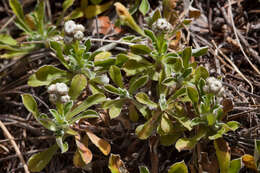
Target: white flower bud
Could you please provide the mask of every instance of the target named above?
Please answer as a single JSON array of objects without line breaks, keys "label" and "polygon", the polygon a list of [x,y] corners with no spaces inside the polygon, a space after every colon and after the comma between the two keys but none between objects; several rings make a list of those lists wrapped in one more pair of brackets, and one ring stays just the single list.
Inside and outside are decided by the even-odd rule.
[{"label": "white flower bud", "polygon": [[81,24],[76,24],[76,26],[75,31],[79,31],[84,32],[85,31],[85,27]]},{"label": "white flower bud", "polygon": [[220,81],[217,79],[213,77],[210,77],[206,79],[206,84],[203,88],[204,92],[211,93],[218,95],[223,95],[224,90],[222,85],[221,81]]},{"label": "white flower bud", "polygon": [[169,32],[171,29],[172,31],[172,26],[167,20],[163,18],[159,18],[156,22],[153,23],[152,28],[155,32],[164,32],[162,33]]},{"label": "white flower bud", "polygon": [[64,83],[56,83],[57,93],[62,96],[63,95],[67,95],[69,90],[68,86]]},{"label": "white flower bud", "polygon": [[74,33],[76,26],[75,22],[71,20],[70,20],[66,22],[65,22],[64,26],[64,30],[66,34],[70,35]]},{"label": "white flower bud", "polygon": [[56,93],[57,89],[55,84],[53,84],[49,86],[47,90],[48,93]]},{"label": "white flower bud", "polygon": [[49,97],[50,102],[54,104],[57,102],[58,98],[56,94],[50,94]]},{"label": "white flower bud", "polygon": [[69,44],[73,42],[73,37],[68,36],[64,36],[64,42],[65,44]]},{"label": "white flower bud", "polygon": [[84,36],[84,33],[81,31],[76,31],[74,35],[74,39],[78,40],[82,40]]},{"label": "white flower bud", "polygon": [[66,95],[60,97],[60,102],[62,103],[66,103],[70,101],[70,96]]}]

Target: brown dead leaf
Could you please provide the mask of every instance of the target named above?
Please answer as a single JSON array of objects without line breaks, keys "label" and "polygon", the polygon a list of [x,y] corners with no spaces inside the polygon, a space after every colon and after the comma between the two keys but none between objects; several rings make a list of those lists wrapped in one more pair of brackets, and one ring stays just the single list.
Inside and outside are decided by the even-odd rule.
[{"label": "brown dead leaf", "polygon": [[82,166],[82,161],[86,164],[90,163],[92,159],[93,155],[92,157],[92,152],[87,148],[88,144],[88,137],[86,136],[84,136],[83,140],[82,138],[81,140],[79,135],[75,137],[76,144],[77,146],[77,150],[74,156],[73,161],[75,166]]},{"label": "brown dead leaf", "polygon": [[176,38],[170,41],[169,47],[174,50],[177,50],[178,49],[180,40],[182,35],[181,31],[177,31],[176,34]]},{"label": "brown dead leaf", "polygon": [[86,130],[86,133],[93,144],[99,148],[100,150],[104,155],[108,155],[110,153],[111,149],[111,148],[110,144],[106,141],[100,138],[90,131],[88,130]]},{"label": "brown dead leaf", "polygon": [[255,171],[256,173],[257,171],[257,169],[254,158],[252,155],[246,154],[242,156],[242,161],[246,167],[250,169]]}]

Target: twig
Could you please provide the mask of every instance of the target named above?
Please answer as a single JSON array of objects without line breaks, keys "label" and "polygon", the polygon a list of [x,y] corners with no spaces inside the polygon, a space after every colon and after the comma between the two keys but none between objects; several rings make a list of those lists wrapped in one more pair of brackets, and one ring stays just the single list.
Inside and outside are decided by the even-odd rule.
[{"label": "twig", "polygon": [[216,44],[214,40],[212,40],[212,42],[219,53],[230,63],[236,72],[240,75],[241,75],[242,78],[250,85],[251,89],[251,93],[253,93],[254,89],[252,84],[243,74],[233,62],[219,49]]},{"label": "twig", "polygon": [[15,19],[15,15],[14,15],[1,27],[0,32],[1,32]]},{"label": "twig", "polygon": [[256,72],[260,75],[260,71],[258,70],[256,66],[253,65],[253,64],[248,57],[244,51],[243,47],[242,46],[238,37],[237,30],[234,23],[233,16],[231,8],[231,4],[230,0],[228,0],[229,4],[229,6],[228,11],[229,9],[231,23],[233,28],[236,39],[243,54],[248,62]]},{"label": "twig", "polygon": [[50,2],[49,0],[46,0],[46,4],[48,17],[51,22],[52,20],[52,15],[51,11]]},{"label": "twig", "polygon": [[21,153],[21,152],[18,147],[16,143],[13,139],[13,137],[9,132],[8,130],[2,122],[0,119],[0,126],[4,133],[5,137],[9,139],[11,143],[14,148],[16,153],[23,165],[25,172],[25,173],[29,173],[29,171],[28,166],[27,166],[22,154]]}]

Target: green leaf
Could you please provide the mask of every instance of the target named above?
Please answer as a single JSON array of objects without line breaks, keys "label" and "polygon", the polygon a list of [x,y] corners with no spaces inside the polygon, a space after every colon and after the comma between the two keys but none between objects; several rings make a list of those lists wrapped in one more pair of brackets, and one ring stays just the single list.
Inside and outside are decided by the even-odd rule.
[{"label": "green leaf", "polygon": [[54,50],[57,56],[57,57],[62,64],[68,69],[70,69],[65,59],[64,60],[63,49],[60,43],[55,41],[51,41],[50,43],[50,47]]},{"label": "green leaf", "polygon": [[230,149],[227,142],[224,139],[220,138],[216,140],[214,140],[214,145],[216,152],[217,157],[220,169],[220,172],[223,173],[228,173],[228,172],[230,165],[230,160],[231,158],[230,153]]},{"label": "green leaf", "polygon": [[84,14],[87,19],[90,19],[96,16],[97,16],[102,13],[109,9],[110,7],[113,3],[113,1],[109,1],[109,2],[99,5],[88,5],[88,6],[84,8]]},{"label": "green leaf", "polygon": [[183,64],[184,68],[188,68],[189,66],[189,62],[192,55],[192,51],[191,47],[186,47],[183,51],[182,56]]},{"label": "green leaf", "polygon": [[230,166],[228,172],[229,173],[239,173],[240,170],[242,166],[241,163],[241,158],[237,158],[239,159],[235,159],[230,162]]},{"label": "green leaf", "polygon": [[62,124],[64,122],[61,116],[63,115],[60,115],[58,111],[54,109],[49,109],[49,111],[55,119],[56,120],[58,124]]},{"label": "green leaf", "polygon": [[0,43],[2,44],[6,44],[12,46],[13,46],[17,45],[17,41],[10,36],[11,35],[4,34],[0,34]]},{"label": "green leaf", "polygon": [[69,111],[66,115],[66,119],[69,120],[76,115],[84,111],[88,108],[92,106],[100,103],[104,101],[105,101],[106,98],[104,94],[98,93],[97,94],[93,94],[95,95],[90,96],[86,99],[78,106],[70,112]]},{"label": "green leaf", "polygon": [[181,96],[186,93],[186,88],[181,88],[179,89],[171,96],[170,97],[167,101],[167,104],[170,104],[172,102],[180,96]]},{"label": "green leaf", "polygon": [[63,11],[64,12],[71,6],[72,6],[75,0],[65,0],[62,5]]},{"label": "green leaf", "polygon": [[139,117],[138,113],[134,104],[131,103],[128,108],[129,110],[129,117],[131,121],[136,122],[138,121]]},{"label": "green leaf", "polygon": [[118,87],[122,88],[124,87],[123,80],[121,73],[120,68],[114,65],[112,65],[109,70],[109,73],[110,77],[113,81]]},{"label": "green leaf", "polygon": [[63,139],[62,137],[56,137],[56,142],[60,149],[61,149],[61,153],[64,153],[68,151],[68,147],[69,147],[67,142],[65,142],[64,144]]},{"label": "green leaf", "polygon": [[109,158],[109,162],[108,166],[111,172],[112,173],[129,173],[126,168],[124,162],[120,159],[120,155],[111,154]]},{"label": "green leaf", "polygon": [[215,124],[216,120],[216,116],[214,114],[210,113],[211,114],[206,115],[207,121],[209,126],[211,126]]},{"label": "green leaf", "polygon": [[170,87],[173,86],[175,85],[173,84],[176,84],[175,78],[173,77],[168,77],[162,81],[162,84]]},{"label": "green leaf", "polygon": [[44,25],[45,9],[45,4],[44,2],[46,1],[42,0],[38,0],[38,3],[36,9],[37,21],[37,28],[40,34],[43,35],[44,35]]},{"label": "green leaf", "polygon": [[164,134],[169,134],[173,129],[173,125],[169,118],[168,118],[167,114],[164,113],[161,119],[160,126],[160,127]]},{"label": "green leaf", "polygon": [[201,139],[206,136],[207,130],[204,128],[200,128],[196,135],[194,137],[190,138],[181,138],[176,142],[175,146],[176,148],[179,152],[185,150],[190,150],[194,148],[195,146],[199,141]]},{"label": "green leaf", "polygon": [[47,129],[51,131],[56,131],[57,129],[57,127],[54,121],[51,119],[45,114],[40,114],[40,115],[37,120],[39,121],[41,125],[42,125]]},{"label": "green leaf", "polygon": [[27,26],[25,22],[23,9],[20,2],[18,1],[20,0],[9,0],[9,4],[13,12],[16,16],[18,20],[17,22],[21,27],[22,30],[23,28],[25,32],[29,32],[31,31],[29,27]]},{"label": "green leaf", "polygon": [[20,2],[18,1],[20,0],[9,0],[9,4],[12,9],[13,12],[19,20],[24,20],[24,14],[23,9]]},{"label": "green leaf", "polygon": [[138,55],[145,55],[151,53],[152,51],[148,46],[141,44],[136,44],[131,46],[130,45],[131,52]]},{"label": "green leaf", "polygon": [[180,162],[178,162],[172,165],[168,171],[168,173],[188,173],[188,169],[184,161]]},{"label": "green leaf", "polygon": [[145,75],[140,77],[130,84],[129,89],[129,93],[132,94],[135,92],[136,92],[136,90],[142,87],[147,83],[149,79],[148,75]]},{"label": "green leaf", "polygon": [[189,97],[193,103],[193,104],[197,104],[199,100],[199,94],[197,90],[195,88],[191,87],[187,87],[187,93]]},{"label": "green leaf", "polygon": [[103,1],[101,0],[90,0],[92,3],[96,5],[101,3]]},{"label": "green leaf", "polygon": [[87,81],[86,77],[82,74],[79,74],[75,75],[72,79],[69,91],[69,96],[70,96],[72,100],[76,100],[80,94],[86,86],[87,85]]},{"label": "green leaf", "polygon": [[145,140],[152,135],[152,133],[156,127],[157,125],[158,120],[161,115],[161,112],[155,112],[149,120],[144,124],[140,125],[136,128],[135,132],[139,139],[144,140]]},{"label": "green leaf", "polygon": [[240,123],[236,121],[230,121],[225,124],[228,126],[229,130],[234,131],[238,129],[240,125]]},{"label": "green leaf", "polygon": [[199,47],[201,48],[193,49],[192,50],[192,56],[196,57],[201,56],[207,54],[208,50],[208,47]]},{"label": "green leaf", "polygon": [[111,119],[118,117],[120,115],[122,107],[124,103],[123,101],[118,101],[120,102],[115,102],[111,108],[110,106],[109,113]]},{"label": "green leaf", "polygon": [[49,85],[50,84],[54,81],[60,79],[64,79],[69,78],[69,74],[65,71],[50,65],[45,65],[47,66],[43,66],[38,69],[37,72],[29,77],[28,84],[29,86],[36,87],[45,85]]},{"label": "green leaf", "polygon": [[72,11],[69,15],[64,18],[65,21],[79,18],[84,16],[84,11],[80,8],[76,8],[76,9]]},{"label": "green leaf", "polygon": [[107,75],[105,74],[101,75],[96,76],[90,80],[90,82],[94,82],[101,85],[108,84],[109,83],[109,79]]},{"label": "green leaf", "polygon": [[22,94],[22,101],[27,110],[32,113],[36,120],[37,119],[38,119],[39,114],[38,107],[38,106],[35,100],[32,95],[28,94]]},{"label": "green leaf", "polygon": [[195,82],[197,82],[198,83],[201,78],[206,79],[208,76],[209,78],[209,73],[205,67],[201,66],[199,66],[195,71]]},{"label": "green leaf", "polygon": [[97,54],[94,58],[94,62],[95,66],[100,66],[107,67],[111,65],[114,65],[116,60],[114,57],[110,57],[113,55],[109,52],[101,52]]},{"label": "green leaf", "polygon": [[177,133],[175,132],[174,134],[170,135],[161,135],[160,138],[160,143],[165,146],[169,146],[175,143],[176,143],[176,141],[180,138],[181,134],[182,133]]},{"label": "green leaf", "polygon": [[82,119],[89,118],[98,118],[99,116],[99,115],[96,111],[88,109],[89,110],[87,110],[72,118],[69,122],[69,124],[72,124],[77,121]]},{"label": "green leaf", "polygon": [[27,163],[28,167],[31,172],[38,172],[42,171],[51,160],[52,158],[56,153],[58,149],[58,148],[57,144],[54,144],[54,145],[50,147],[46,150],[33,155],[30,157]]},{"label": "green leaf", "polygon": [[150,173],[150,172],[148,168],[144,166],[139,166],[139,173]]},{"label": "green leaf", "polygon": [[107,84],[103,86],[105,87],[104,88],[106,91],[116,95],[122,95],[122,93],[120,89],[116,88],[112,85],[108,84]]},{"label": "green leaf", "polygon": [[157,42],[157,39],[154,33],[153,32],[153,31],[146,29],[144,31],[145,35],[149,37],[153,43],[155,46]]},{"label": "green leaf", "polygon": [[148,106],[150,109],[155,109],[157,108],[157,104],[150,100],[149,96],[145,93],[141,92],[140,92],[138,93],[137,93],[135,97],[137,101]]},{"label": "green leaf", "polygon": [[254,148],[254,157],[256,161],[257,163],[260,157],[260,140],[256,140],[255,138],[254,143],[255,147]]},{"label": "green leaf", "polygon": [[234,121],[230,121],[225,124],[222,124],[222,125],[221,129],[217,131],[218,132],[214,135],[210,136],[209,137],[210,140],[214,140],[222,137],[223,135],[224,134],[228,132],[229,131],[235,131],[238,127],[239,129],[240,124],[238,122]]},{"label": "green leaf", "polygon": [[104,101],[102,107],[102,108],[107,109],[111,108],[116,105],[120,103],[121,102],[123,102],[127,100],[123,98],[120,99],[110,100],[108,100]]},{"label": "green leaf", "polygon": [[115,63],[116,65],[121,67],[124,63],[128,61],[128,56],[122,53],[119,53],[116,57],[116,62]]},{"label": "green leaf", "polygon": [[150,62],[143,60],[138,61],[134,60],[130,59],[132,60],[128,60],[123,66],[123,69],[126,73],[127,76],[132,76],[138,73],[140,73],[146,70],[151,66],[153,65]]},{"label": "green leaf", "polygon": [[139,7],[139,11],[145,16],[149,11],[150,9],[150,5],[148,0],[142,0],[142,1]]},{"label": "green leaf", "polygon": [[159,19],[159,18],[163,18],[162,17],[161,13],[159,9],[155,9],[157,10],[153,13],[152,17],[148,18],[148,22],[147,20],[148,26],[153,26],[151,25]]}]

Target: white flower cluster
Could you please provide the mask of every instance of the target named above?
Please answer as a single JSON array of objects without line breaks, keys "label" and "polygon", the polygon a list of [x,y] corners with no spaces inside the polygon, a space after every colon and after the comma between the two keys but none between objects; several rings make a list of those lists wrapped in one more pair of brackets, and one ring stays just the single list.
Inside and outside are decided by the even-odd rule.
[{"label": "white flower cluster", "polygon": [[53,84],[48,87],[47,91],[49,94],[49,98],[50,102],[52,102],[54,104],[59,101],[59,102],[64,103],[66,103],[70,101],[70,96],[68,94],[69,90],[68,86],[64,83],[55,83],[57,84]]},{"label": "white flower cluster", "polygon": [[206,84],[203,88],[203,91],[207,93],[212,93],[218,96],[223,96],[224,92],[224,89],[220,80],[219,80],[214,77],[208,77],[206,80]]},{"label": "white flower cluster", "polygon": [[65,22],[64,26],[64,30],[66,35],[64,37],[64,42],[67,44],[71,43],[74,40],[72,39],[77,40],[82,40],[84,36],[85,27],[84,26],[80,24],[76,24],[74,21],[70,20],[66,22]]},{"label": "white flower cluster", "polygon": [[172,26],[167,20],[163,18],[159,18],[156,22],[153,23],[152,28],[154,32],[161,33],[166,33],[172,30]]}]

